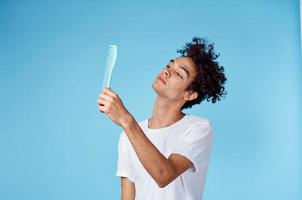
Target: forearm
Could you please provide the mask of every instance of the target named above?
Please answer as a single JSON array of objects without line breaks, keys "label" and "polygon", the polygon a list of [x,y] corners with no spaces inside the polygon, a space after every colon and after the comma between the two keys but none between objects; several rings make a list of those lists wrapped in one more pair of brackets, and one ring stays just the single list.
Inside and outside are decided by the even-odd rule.
[{"label": "forearm", "polygon": [[174,171],[168,160],[151,142],[146,136],[143,131],[133,117],[131,116],[124,125],[123,128],[131,143],[140,161],[146,170],[160,187],[165,184],[165,180],[168,180],[169,176]]}]

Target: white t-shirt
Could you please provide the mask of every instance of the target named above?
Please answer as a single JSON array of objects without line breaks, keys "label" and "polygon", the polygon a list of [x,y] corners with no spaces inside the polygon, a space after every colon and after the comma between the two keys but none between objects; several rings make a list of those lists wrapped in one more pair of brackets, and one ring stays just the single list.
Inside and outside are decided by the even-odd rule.
[{"label": "white t-shirt", "polygon": [[172,153],[177,153],[182,155],[191,160],[193,164],[191,168],[190,168],[175,179],[164,188],[160,188],[145,169],[139,160],[125,132],[123,131],[120,136],[118,148],[118,156],[116,176],[126,177],[131,181],[135,183],[136,200],[201,200],[204,187],[213,138],[213,131],[211,123],[208,119],[186,114],[185,116],[175,123],[167,127],[155,129],[148,128],[148,118],[138,123],[148,138],[167,159]]}]

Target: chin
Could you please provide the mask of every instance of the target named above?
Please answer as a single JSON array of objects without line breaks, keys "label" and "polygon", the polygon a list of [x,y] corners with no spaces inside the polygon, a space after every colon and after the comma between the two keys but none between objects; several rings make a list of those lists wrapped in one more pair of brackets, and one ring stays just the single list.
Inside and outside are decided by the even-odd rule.
[{"label": "chin", "polygon": [[156,91],[157,91],[156,88],[155,83],[153,81],[152,86],[153,90]]},{"label": "chin", "polygon": [[159,88],[157,84],[156,85],[156,81],[154,81],[152,85],[153,90],[158,94],[159,92]]}]

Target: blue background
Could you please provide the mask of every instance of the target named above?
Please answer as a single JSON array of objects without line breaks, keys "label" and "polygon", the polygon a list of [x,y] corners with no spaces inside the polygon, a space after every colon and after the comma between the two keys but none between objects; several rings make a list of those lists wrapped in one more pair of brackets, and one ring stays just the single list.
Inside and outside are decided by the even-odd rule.
[{"label": "blue background", "polygon": [[302,162],[301,157],[302,85],[299,14],[299,0],[288,0],[218,1],[212,0],[194,1],[19,1],[1,1],[0,2],[0,70],[1,107],[0,118],[0,200],[45,200],[120,199],[120,178],[115,176],[117,156],[117,144],[121,129],[103,114],[98,111],[96,102],[102,86],[102,79],[108,46],[116,43],[119,49],[117,62],[112,79],[112,89],[119,94],[128,110],[140,121],[151,116],[155,94],[151,86],[154,79],[164,65],[172,58],[179,56],[175,51],[196,36],[206,37],[215,43],[216,51],[220,53],[219,62],[225,67],[227,96],[219,103],[204,102],[184,112],[208,118],[213,123],[215,138],[204,193],[204,199],[254,200],[259,199],[283,200],[287,199],[296,200],[301,199]]}]

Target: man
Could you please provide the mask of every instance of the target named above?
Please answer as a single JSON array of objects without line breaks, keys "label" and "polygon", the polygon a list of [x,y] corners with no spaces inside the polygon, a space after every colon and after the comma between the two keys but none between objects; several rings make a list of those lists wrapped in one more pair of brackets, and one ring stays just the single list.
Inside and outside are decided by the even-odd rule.
[{"label": "man", "polygon": [[213,44],[208,44],[205,39],[194,37],[191,43],[187,43],[183,49],[176,51],[182,55],[170,61],[153,82],[152,87],[157,94],[153,109],[152,117],[138,123],[124,106],[120,97],[109,88],[105,88],[100,95],[98,100],[99,110],[107,115],[113,122],[122,127],[123,131],[120,136],[118,149],[119,155],[116,175],[121,177],[121,186],[122,200],[200,200],[202,196],[211,149],[213,137],[212,123],[207,119],[183,113],[183,109],[192,107],[205,99],[214,103],[225,93],[223,85],[226,80],[223,67],[214,60],[218,57],[213,50]]}]

